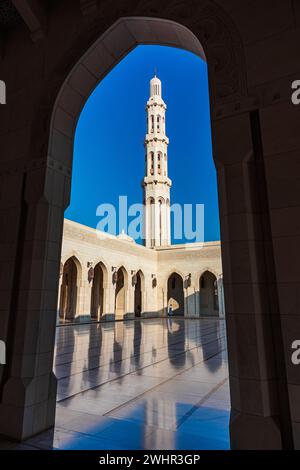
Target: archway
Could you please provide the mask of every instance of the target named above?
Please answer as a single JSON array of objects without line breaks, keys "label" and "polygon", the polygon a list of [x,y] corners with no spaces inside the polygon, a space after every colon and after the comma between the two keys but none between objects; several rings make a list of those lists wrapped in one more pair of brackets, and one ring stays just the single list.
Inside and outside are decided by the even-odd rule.
[{"label": "archway", "polygon": [[65,263],[63,269],[61,285],[60,296],[60,302],[59,315],[61,319],[65,321],[69,321],[74,319],[76,315],[78,299],[78,275],[79,275],[77,267],[76,262],[79,263],[77,259],[75,262],[75,257],[70,257]]},{"label": "archway", "polygon": [[141,271],[138,271],[135,276],[134,293],[134,311],[135,317],[141,317],[141,316],[143,312],[143,293],[144,295],[143,288],[143,275]]},{"label": "archway", "polygon": [[167,298],[168,310],[171,306],[173,315],[180,316],[184,316],[184,300],[183,279],[179,274],[174,272],[170,275],[168,279],[167,290]]},{"label": "archway", "polygon": [[100,320],[101,316],[103,315],[104,301],[104,278],[106,269],[102,263],[98,263],[94,269],[94,274],[92,287],[91,294],[91,318],[96,320]]},{"label": "archway", "polygon": [[115,292],[115,320],[123,319],[127,312],[127,288],[128,290],[127,273],[124,267],[120,267],[117,272],[117,276]]},{"label": "archway", "polygon": [[[291,437],[289,410],[281,407],[290,402],[287,388],[286,367],[290,367],[290,352],[283,347],[282,327],[286,335],[290,326],[287,319],[283,328],[280,316],[282,307],[277,298],[279,286],[275,277],[280,268],[281,252],[273,253],[270,214],[268,203],[262,134],[272,135],[271,130],[276,128],[273,122],[267,127],[269,113],[260,114],[261,103],[259,94],[247,93],[247,76],[245,72],[243,43],[231,18],[217,3],[206,0],[202,2],[166,2],[163,11],[165,17],[181,22],[183,17],[190,30],[170,20],[139,18],[116,19],[125,12],[129,15],[150,15],[154,12],[145,1],[121,11],[116,8],[108,20],[91,22],[91,28],[76,15],[75,37],[70,37],[55,60],[45,67],[45,74],[39,78],[40,92],[33,104],[31,139],[26,132],[25,140],[31,143],[24,153],[24,160],[20,159],[21,190],[15,212],[20,218],[11,217],[13,222],[7,221],[11,232],[16,238],[16,263],[22,263],[22,269],[11,262],[11,284],[7,289],[6,297],[11,299],[11,307],[5,314],[3,333],[11,352],[2,382],[1,433],[19,440],[34,434],[53,424],[55,407],[52,392],[56,386],[50,362],[43,370],[48,385],[48,395],[42,386],[33,399],[30,393],[11,393],[12,389],[24,391],[23,369],[17,366],[23,353],[35,355],[34,365],[44,353],[40,346],[40,338],[48,335],[48,354],[53,353],[56,320],[52,305],[57,295],[57,286],[53,280],[53,270],[59,271],[60,248],[64,209],[67,205],[69,196],[74,129],[82,106],[94,87],[117,62],[137,44],[148,43],[173,45],[187,49],[198,54],[202,47],[192,31],[203,40],[209,60],[215,156],[217,154],[221,209],[223,220],[221,232],[227,243],[223,249],[227,293],[226,305],[230,305],[230,316],[227,320],[229,360],[231,364],[233,393],[232,438],[234,447],[242,448],[247,435],[247,445],[252,448],[265,446],[276,448],[290,445]],[[34,425],[27,426],[28,416],[23,410],[30,405],[34,410],[37,406],[45,409],[44,418],[34,420]],[[261,390],[252,409],[247,399],[246,382],[248,390]],[[31,387],[38,375],[38,368],[32,366],[26,373]],[[7,425],[12,409],[16,412],[16,419],[20,424],[17,430]],[[56,28],[51,28],[42,45],[54,45],[52,29],[56,34]],[[34,307],[39,316],[34,318],[31,299],[32,291],[40,303]],[[60,88],[60,92],[55,104],[50,127],[49,117],[55,97]],[[266,284],[273,287],[275,294],[266,298]],[[35,264],[34,276],[28,276],[26,266]],[[29,297],[27,304],[18,301],[21,289],[23,298]],[[4,184],[9,188],[11,183],[11,171]],[[238,132],[240,137],[233,148],[231,144]],[[29,239],[32,245],[32,250],[24,250]],[[40,326],[33,330],[30,326],[33,321]],[[248,314],[240,322],[241,312]],[[49,152],[46,147],[50,131]],[[98,38],[97,42],[89,49],[91,42]],[[240,401],[240,391],[246,396]],[[259,243],[252,237],[257,233]],[[114,25],[107,31],[107,23]],[[234,215],[240,224],[233,222]],[[57,79],[53,82],[53,70]],[[274,182],[270,176],[269,186]]]},{"label": "archway", "polygon": [[200,277],[199,284],[199,305],[200,315],[207,316],[219,316],[219,305],[218,292],[217,279],[215,275],[209,271],[205,271]]}]

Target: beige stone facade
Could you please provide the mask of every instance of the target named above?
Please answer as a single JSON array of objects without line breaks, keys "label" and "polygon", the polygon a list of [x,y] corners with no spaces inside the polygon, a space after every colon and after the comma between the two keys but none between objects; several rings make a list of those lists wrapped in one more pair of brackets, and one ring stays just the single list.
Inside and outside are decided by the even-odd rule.
[{"label": "beige stone facade", "polygon": [[66,219],[64,225],[58,310],[60,319],[69,321],[93,318],[97,320],[107,320],[166,315],[171,304],[174,315],[183,315],[189,317],[197,317],[201,315],[224,315],[220,242],[194,243],[174,245],[151,249],[136,243],[129,237],[123,234],[116,236],[101,232],[101,237],[97,236],[97,230]]}]

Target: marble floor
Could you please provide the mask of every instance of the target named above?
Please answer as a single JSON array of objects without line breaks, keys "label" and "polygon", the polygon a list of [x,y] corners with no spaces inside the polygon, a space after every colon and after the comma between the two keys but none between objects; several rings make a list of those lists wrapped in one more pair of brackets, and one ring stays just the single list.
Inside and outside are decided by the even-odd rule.
[{"label": "marble floor", "polygon": [[150,319],[121,322],[81,324],[57,327],[54,370],[58,380],[57,412],[55,429],[36,436],[19,445],[11,444],[7,447],[19,449],[171,449],[229,449],[229,413],[230,405],[226,348],[225,321],[216,319],[192,319],[175,318],[171,319]]}]

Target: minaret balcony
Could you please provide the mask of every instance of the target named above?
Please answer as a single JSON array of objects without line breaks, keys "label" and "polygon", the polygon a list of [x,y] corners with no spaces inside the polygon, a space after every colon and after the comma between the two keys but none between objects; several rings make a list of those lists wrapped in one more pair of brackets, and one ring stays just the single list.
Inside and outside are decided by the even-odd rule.
[{"label": "minaret balcony", "polygon": [[172,181],[169,177],[160,175],[153,175],[149,176],[145,176],[142,183],[142,186],[146,186],[149,184],[165,184],[170,187],[172,186]]},{"label": "minaret balcony", "polygon": [[158,97],[152,97],[148,100],[146,105],[146,109],[150,109],[148,108],[155,106],[159,106],[165,109],[165,110],[167,109],[167,105],[165,103],[161,98],[157,96]]},{"label": "minaret balcony", "polygon": [[169,140],[167,136],[163,134],[155,132],[153,133],[147,133],[145,137],[145,144],[147,144],[150,142],[160,142],[164,143],[168,145],[169,144]]}]

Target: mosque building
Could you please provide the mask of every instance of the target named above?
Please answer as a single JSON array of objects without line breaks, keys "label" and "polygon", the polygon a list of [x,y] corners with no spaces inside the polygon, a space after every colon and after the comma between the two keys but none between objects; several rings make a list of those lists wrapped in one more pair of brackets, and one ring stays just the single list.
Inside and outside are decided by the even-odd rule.
[{"label": "mosque building", "polygon": [[123,232],[116,236],[103,231],[100,237],[97,230],[69,220],[64,220],[58,307],[58,316],[59,322],[85,321],[90,319],[98,321],[128,319],[138,317],[156,317],[170,314],[192,318],[204,316],[224,316],[224,305],[220,241],[171,244],[171,214],[170,197],[172,182],[168,174],[168,148],[169,140],[166,134],[166,105],[162,97],[162,83],[156,75],[150,80],[150,97],[146,104],[147,118],[147,127],[145,139],[145,175],[142,182],[144,197],[144,246],[135,242],[133,238]]}]

